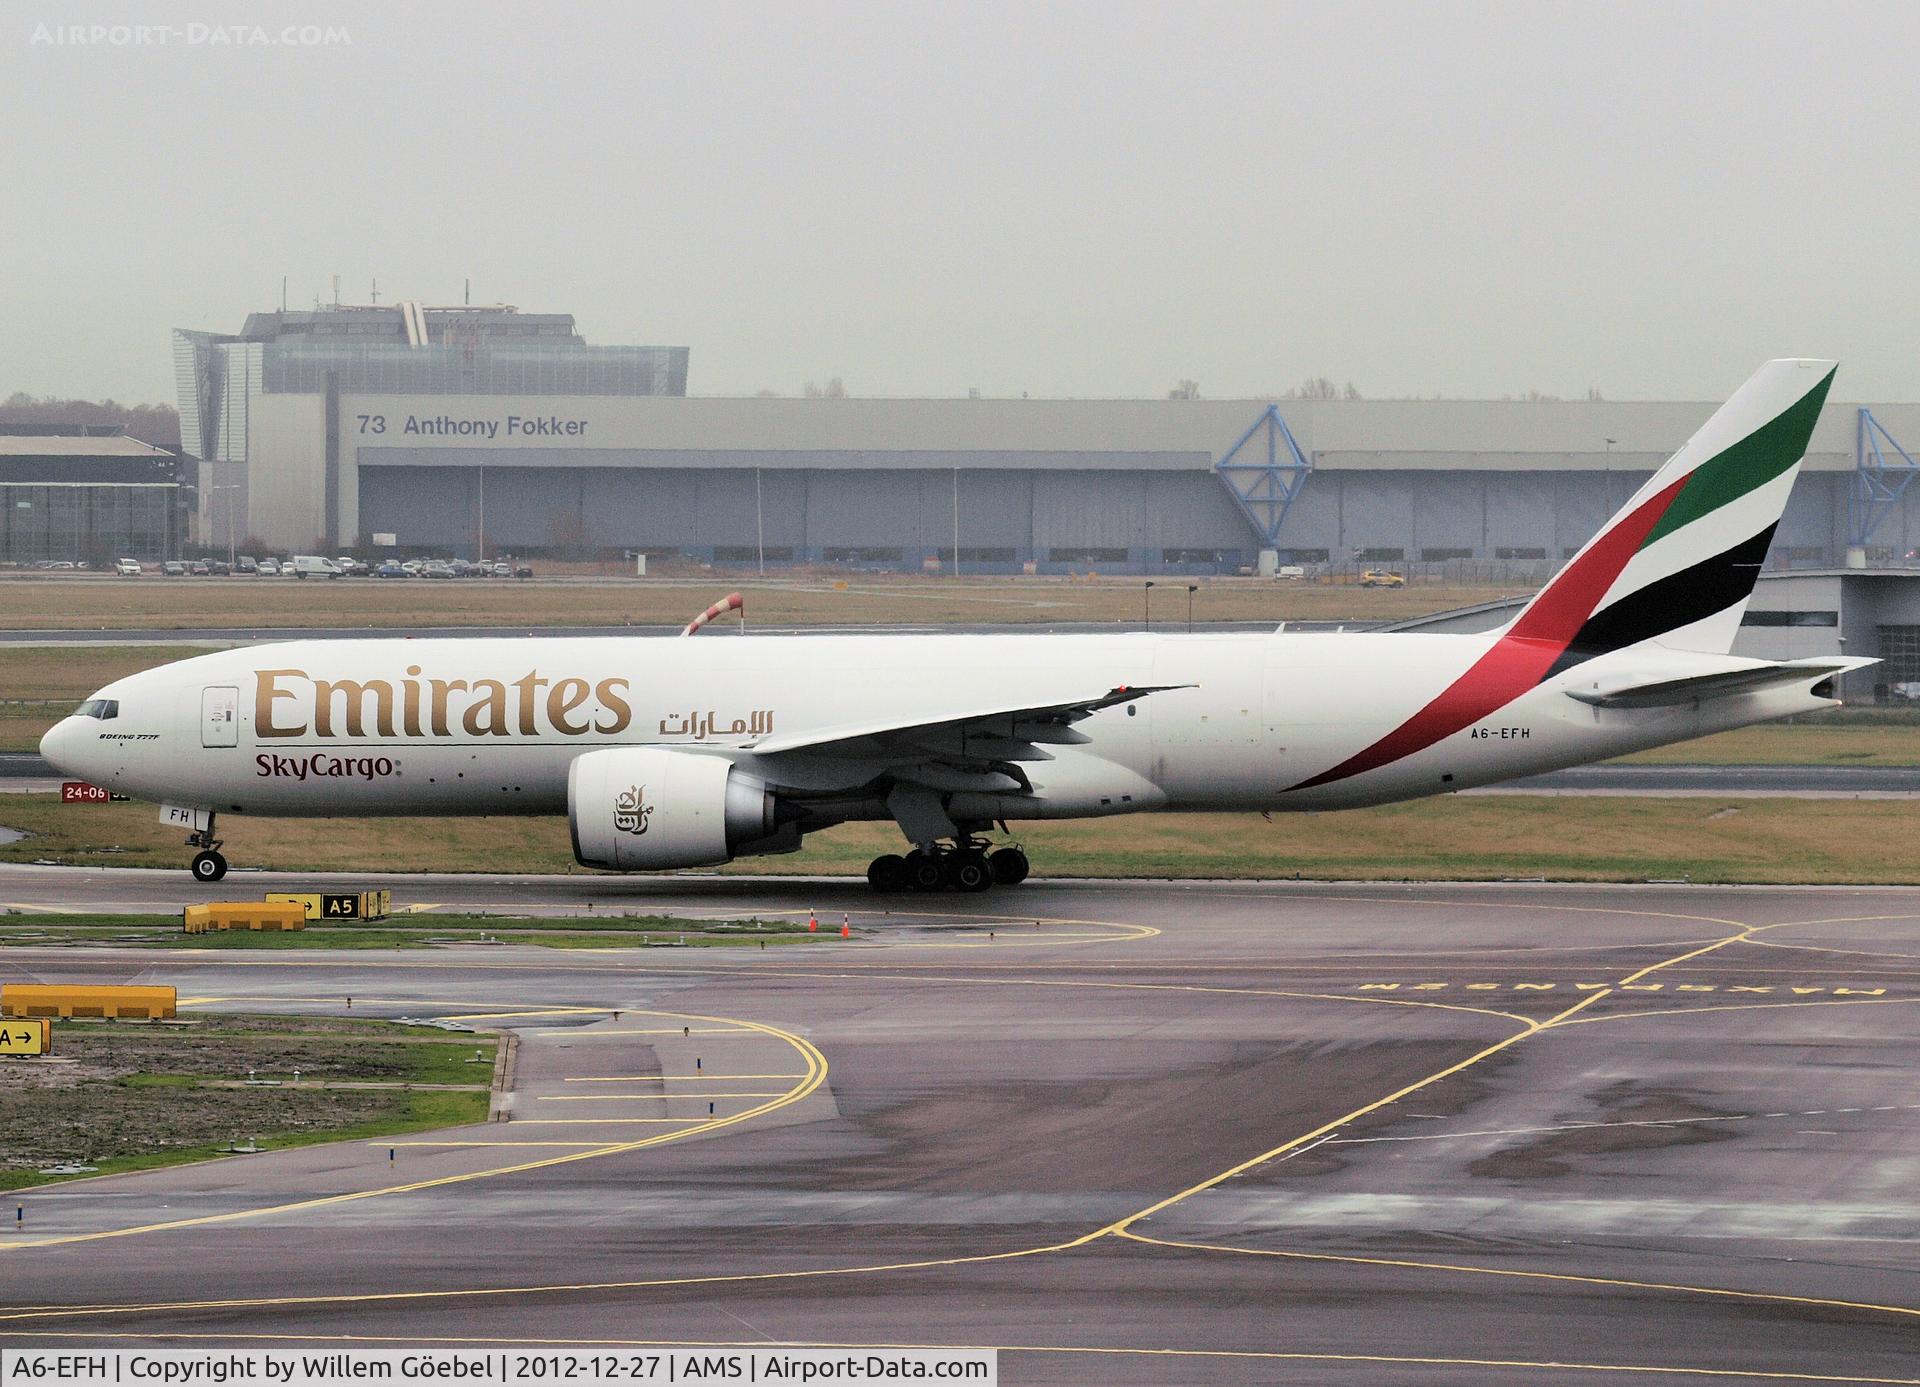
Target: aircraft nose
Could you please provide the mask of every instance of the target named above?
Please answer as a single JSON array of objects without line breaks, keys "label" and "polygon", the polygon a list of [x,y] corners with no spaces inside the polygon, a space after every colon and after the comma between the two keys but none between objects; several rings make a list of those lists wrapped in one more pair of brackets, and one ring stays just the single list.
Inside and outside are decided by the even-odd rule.
[{"label": "aircraft nose", "polygon": [[40,752],[43,758],[56,769],[66,774],[79,776],[86,773],[77,760],[84,730],[79,726],[84,720],[74,716],[69,716],[56,724],[44,734],[40,742]]}]

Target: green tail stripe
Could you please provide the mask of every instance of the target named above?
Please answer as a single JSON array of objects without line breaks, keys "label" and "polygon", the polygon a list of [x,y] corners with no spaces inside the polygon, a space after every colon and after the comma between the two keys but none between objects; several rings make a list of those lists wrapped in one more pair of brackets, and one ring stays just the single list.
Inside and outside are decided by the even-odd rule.
[{"label": "green tail stripe", "polygon": [[1689,523],[1704,516],[1786,472],[1803,457],[1835,374],[1832,370],[1806,396],[1772,420],[1698,467],[1644,540],[1642,548]]}]

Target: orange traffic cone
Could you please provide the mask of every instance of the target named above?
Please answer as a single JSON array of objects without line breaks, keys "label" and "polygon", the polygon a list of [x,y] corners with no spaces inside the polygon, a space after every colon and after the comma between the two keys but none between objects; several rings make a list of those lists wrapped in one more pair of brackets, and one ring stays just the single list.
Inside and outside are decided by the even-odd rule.
[{"label": "orange traffic cone", "polygon": [[808,926],[809,932],[817,932],[817,919],[814,913],[810,911]]},{"label": "orange traffic cone", "polygon": [[850,917],[843,913],[843,926],[840,933],[842,938],[850,938]]}]

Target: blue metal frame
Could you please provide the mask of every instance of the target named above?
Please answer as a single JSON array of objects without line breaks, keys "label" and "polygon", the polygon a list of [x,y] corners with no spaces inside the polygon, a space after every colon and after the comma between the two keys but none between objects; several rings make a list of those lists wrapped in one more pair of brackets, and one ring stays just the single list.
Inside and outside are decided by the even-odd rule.
[{"label": "blue metal frame", "polygon": [[[1314,465],[1300,448],[1275,403],[1270,405],[1213,467],[1266,548],[1276,548],[1279,533],[1288,512]],[[1264,430],[1265,460],[1237,461],[1242,449]]]},{"label": "blue metal frame", "polygon": [[[1856,468],[1849,494],[1849,545],[1865,547],[1880,524],[1899,503],[1920,470],[1920,463],[1875,419],[1869,408],[1859,407],[1856,430]],[[1890,462],[1882,448],[1882,443],[1899,455],[1899,462]]]}]

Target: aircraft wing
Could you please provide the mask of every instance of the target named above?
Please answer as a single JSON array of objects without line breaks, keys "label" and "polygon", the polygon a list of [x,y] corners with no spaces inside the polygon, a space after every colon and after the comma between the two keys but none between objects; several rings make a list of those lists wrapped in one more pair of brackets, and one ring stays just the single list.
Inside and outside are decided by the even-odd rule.
[{"label": "aircraft wing", "polygon": [[1629,674],[1594,681],[1589,685],[1567,689],[1568,696],[1598,708],[1651,708],[1675,706],[1808,683],[1876,663],[1866,658],[1819,657],[1775,663],[1755,663],[1684,676],[1665,674],[1639,678]]},{"label": "aircraft wing", "polygon": [[766,738],[745,748],[761,758],[798,753],[873,761],[934,759],[978,761],[1050,760],[1042,744],[1079,744],[1090,740],[1071,726],[1096,712],[1167,690],[1191,685],[1125,686],[1051,703],[1016,703],[949,710],[930,717],[846,723],[787,736]]}]

